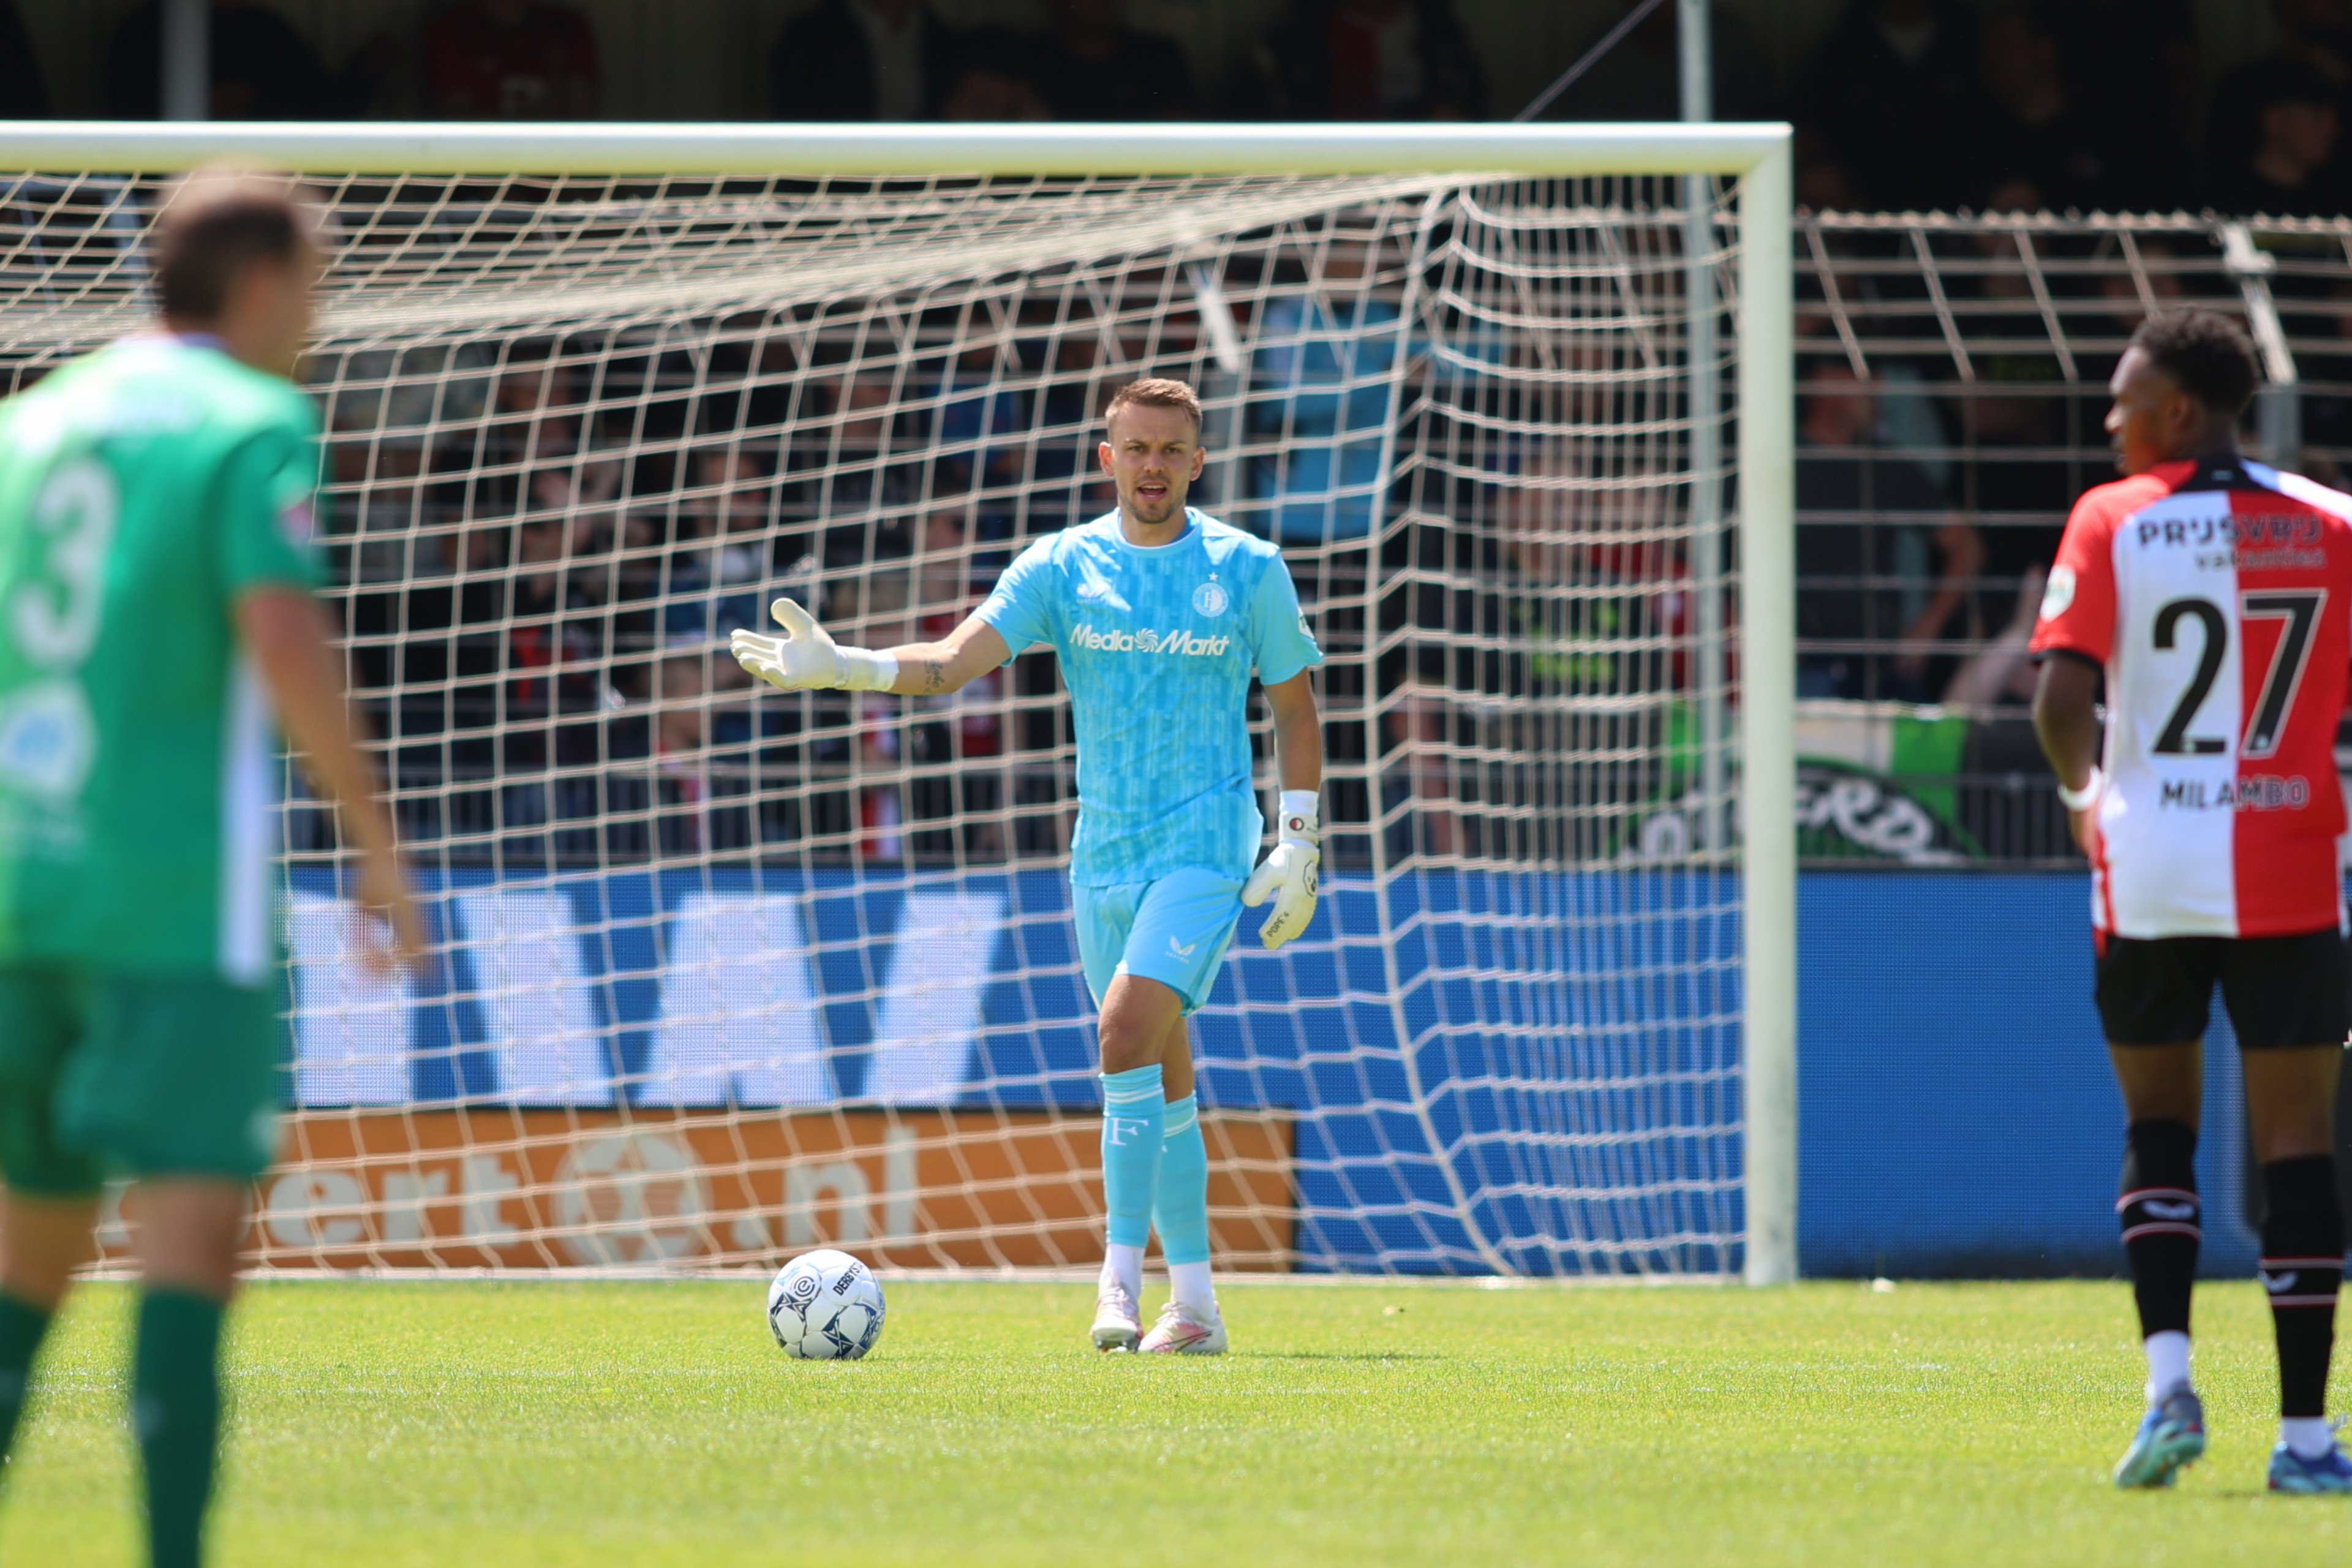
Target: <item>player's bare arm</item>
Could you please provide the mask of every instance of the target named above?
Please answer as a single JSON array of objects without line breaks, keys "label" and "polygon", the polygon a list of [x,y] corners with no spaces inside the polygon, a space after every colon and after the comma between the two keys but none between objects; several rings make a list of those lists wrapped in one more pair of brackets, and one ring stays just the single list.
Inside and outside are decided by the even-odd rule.
[{"label": "player's bare arm", "polygon": [[425,947],[421,922],[401,868],[392,822],[379,797],[378,773],[362,747],[362,731],[348,702],[341,659],[324,610],[305,590],[291,586],[253,590],[239,600],[235,610],[239,637],[274,701],[280,721],[320,795],[335,805],[345,839],[360,857],[359,901],[388,925],[390,944],[369,943],[362,949],[362,959],[378,970],[422,962]]},{"label": "player's bare arm", "polygon": [[[2055,655],[2044,660],[2038,679],[2032,711],[2037,735],[2070,801],[2086,798],[2095,772],[2100,739],[2095,703],[2100,671],[2086,659]],[[2092,822],[2090,805],[2068,807],[2069,829],[2077,847],[2088,854]]]},{"label": "player's bare arm", "polygon": [[842,647],[795,601],[781,598],[772,603],[770,613],[782,631],[776,637],[740,629],[730,636],[730,652],[748,671],[778,689],[881,690],[904,695],[940,695],[953,692],[1008,660],[1011,650],[999,631],[977,615],[969,617],[943,640],[877,650]]},{"label": "player's bare arm", "polygon": [[1279,779],[1284,791],[1319,791],[1323,767],[1323,751],[1318,708],[1312,684],[1313,674],[1311,669],[1264,689],[1272,715]]},{"label": "player's bare arm", "polygon": [[1319,864],[1319,794],[1323,760],[1319,720],[1308,669],[1265,689],[1273,716],[1278,773],[1282,787],[1276,848],[1250,877],[1241,896],[1244,905],[1254,908],[1273,900],[1273,909],[1259,929],[1262,945],[1274,950],[1302,934],[1311,921],[1318,896]]}]

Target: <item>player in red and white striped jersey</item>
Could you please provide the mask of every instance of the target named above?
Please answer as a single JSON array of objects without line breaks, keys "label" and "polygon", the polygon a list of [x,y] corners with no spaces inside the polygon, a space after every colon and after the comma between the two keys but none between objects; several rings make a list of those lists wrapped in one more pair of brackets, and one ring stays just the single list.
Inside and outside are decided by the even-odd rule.
[{"label": "player in red and white striped jersey", "polygon": [[[2337,840],[2347,826],[2332,748],[2352,668],[2352,498],[2242,457],[2235,425],[2256,384],[2252,351],[2234,323],[2208,312],[2184,312],[2145,322],[2116,370],[2107,425],[2124,478],[2084,493],[2068,521],[2032,644],[2042,663],[2034,717],[2092,873],[2097,1000],[2128,1120],[2119,1211],[2148,1360],[2147,1414],[2115,1475],[2120,1486],[2164,1486],[2204,1448],[2203,1415],[2189,1375],[2189,1301],[2201,1229],[2194,1161],[2202,1075],[2201,1038],[2217,983],[2236,1032],[2267,1200],[2261,1278],[2270,1296],[2281,1369],[2282,1431],[2269,1470],[2273,1490],[2352,1492],[2352,1468],[2325,1421],[2326,1387],[2344,1254],[2332,1114],[2339,1061],[2352,1014]],[[2105,741],[2094,703],[2104,679]]]}]

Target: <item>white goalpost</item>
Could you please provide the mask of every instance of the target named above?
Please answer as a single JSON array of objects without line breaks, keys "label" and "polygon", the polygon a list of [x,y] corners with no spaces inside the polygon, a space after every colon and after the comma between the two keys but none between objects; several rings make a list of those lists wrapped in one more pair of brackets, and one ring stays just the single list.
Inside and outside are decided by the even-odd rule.
[{"label": "white goalpost", "polygon": [[347,960],[333,827],[289,773],[285,1161],[262,1189],[257,1247],[264,1268],[696,1269],[761,1266],[827,1240],[889,1267],[1081,1268],[1101,1257],[1090,1017],[1068,925],[1071,730],[1049,656],[1029,655],[951,701],[755,689],[723,657],[727,634],[790,594],[849,639],[879,647],[951,626],[1028,540],[1108,509],[1090,460],[1103,400],[1137,375],[1181,375],[1203,395],[1207,510],[1281,543],[1327,658],[1326,896],[1309,937],[1268,955],[1245,928],[1196,1030],[1220,1267],[1321,1271],[1796,1277],[1797,1260],[1793,429],[1790,136],[1785,125],[781,127],[100,124],[0,122],[0,391],[137,327],[148,311],[138,240],[165,176],[217,159],[299,172],[332,211],[337,255],[306,380],[320,400],[331,583],[435,937],[427,972],[381,982]]}]

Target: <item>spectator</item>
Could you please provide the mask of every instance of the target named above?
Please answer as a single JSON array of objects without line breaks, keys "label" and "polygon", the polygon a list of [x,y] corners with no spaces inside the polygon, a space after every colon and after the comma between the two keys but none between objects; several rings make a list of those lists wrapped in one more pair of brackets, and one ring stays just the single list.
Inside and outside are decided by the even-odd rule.
[{"label": "spectator", "polygon": [[1854,211],[1862,205],[1852,174],[1816,127],[1800,127],[1794,140],[1794,193],[1798,205],[1814,213]]},{"label": "spectator", "polygon": [[[1004,770],[991,763],[1003,753],[1002,700],[1005,694],[1004,670],[985,673],[954,693],[914,700],[924,719],[911,728],[914,762],[938,771],[913,780],[913,816],[934,820],[957,814],[957,791],[961,789],[965,850],[986,859],[1003,858],[1003,834],[996,815],[1006,795]],[[978,607],[983,595],[975,570],[969,505],[960,500],[933,507],[920,532],[916,576],[915,636],[924,641],[940,641]],[[916,836],[919,853],[953,853],[950,836],[935,829]]]},{"label": "spectator", "polygon": [[[862,775],[857,795],[860,858],[895,862],[907,855],[907,805],[901,784],[907,750],[901,699],[887,693],[869,691],[851,694],[855,721],[856,772]],[[868,570],[860,580],[864,615],[845,616],[836,628],[844,640],[877,647],[897,646],[910,639],[909,582],[905,570]]]},{"label": "spectator", "polygon": [[[0,119],[46,119],[51,114],[50,102],[31,41],[14,0],[0,0]],[[160,83],[160,63],[150,72]]]},{"label": "spectator", "polygon": [[2270,52],[2231,69],[2215,84],[2205,121],[2204,167],[2209,184],[2247,165],[2263,141],[2262,98],[2276,89],[2278,68],[2284,64],[2318,76],[2336,107],[2339,128],[2347,107],[2352,107],[2352,0],[2271,0],[2279,38]]},{"label": "spectator", "polygon": [[651,740],[660,811],[659,845],[662,853],[692,855],[709,847],[709,758],[708,754],[709,652],[697,639],[676,638],[656,665],[655,714]]},{"label": "spectator", "polygon": [[1454,744],[1452,695],[1441,682],[1418,674],[1409,677],[1382,716],[1389,759],[1381,775],[1382,815],[1390,818],[1384,834],[1388,860],[1392,866],[1414,856],[1452,856],[1464,849],[1462,826],[1454,805]]},{"label": "spectator", "polygon": [[[1987,163],[1997,184],[2009,178],[2029,181],[2049,207],[2109,212],[2141,210],[2156,203],[2167,182],[2145,139],[2121,125],[2085,115],[2074,101],[2062,66],[2059,37],[2047,3],[2007,5],[1987,15],[1981,22],[1981,55],[1991,121]],[[1989,205],[1982,192],[1975,194],[1975,205]]]},{"label": "spectator", "polygon": [[[460,605],[458,724],[489,729],[495,765],[508,781],[501,794],[501,820],[508,827],[536,827],[548,822],[555,809],[545,772],[551,764],[583,760],[563,751],[568,733],[557,723],[560,714],[594,713],[602,696],[597,616],[577,616],[565,561],[566,519],[560,515],[526,516],[515,528],[477,529],[476,575],[462,587]],[[499,563],[510,545],[511,564]]]},{"label": "spectator", "polygon": [[[1801,402],[1797,472],[1799,641],[1844,645],[1800,650],[1800,696],[1927,700],[1933,641],[1948,635],[1983,563],[1983,543],[1976,530],[1951,511],[1947,495],[1916,462],[1885,447],[1874,389],[1842,361],[1813,367]],[[1932,578],[1927,563],[1930,549],[1941,558]]]},{"label": "spectator", "polygon": [[1373,247],[1366,240],[1337,237],[1308,256],[1317,270],[1310,291],[1276,297],[1266,304],[1260,321],[1249,425],[1267,451],[1251,461],[1251,495],[1271,517],[1270,536],[1284,542],[1316,542],[1364,536],[1370,531],[1385,490],[1381,460],[1391,401],[1391,378],[1404,332],[1396,304],[1370,291]]},{"label": "spectator", "polygon": [[2005,705],[2029,705],[2037,683],[2038,665],[2029,649],[2047,580],[2047,573],[2038,565],[2028,569],[2021,579],[2008,626],[1963,661],[1940,698],[1945,706],[1977,710]]},{"label": "spectator", "polygon": [[696,456],[691,478],[696,498],[680,510],[678,545],[672,552],[666,629],[670,637],[697,637],[722,642],[734,629],[767,626],[763,591],[771,575],[771,487],[758,459],[739,447],[709,449]]},{"label": "spectator", "polygon": [[1120,26],[1117,0],[1048,0],[1052,26],[1035,50],[1034,82],[1057,120],[1097,122],[1189,119],[1194,110],[1189,68],[1183,47],[1166,36],[1138,31]]},{"label": "spectator", "polygon": [[963,351],[945,375],[935,444],[940,453],[953,455],[961,468],[977,467],[984,483],[1000,484],[1018,481],[1024,449],[1018,443],[1029,428],[1022,416],[1020,395],[1005,384],[999,344],[982,342]]},{"label": "spectator", "polygon": [[[2027,568],[2053,560],[2076,482],[2066,458],[2068,399],[2079,391],[2060,358],[2015,229],[1987,227],[1973,232],[1969,243],[1985,259],[1970,282],[1974,382],[1956,394],[1959,424],[1973,446],[1971,510],[1985,524],[1979,575],[2014,583]],[[2036,211],[2048,204],[2030,182],[2012,180],[1995,185],[1985,203],[1991,214]]]},{"label": "spectator", "polygon": [[1547,441],[1528,453],[1522,469],[1500,489],[1496,507],[1504,557],[1512,570],[1490,625],[1507,633],[1524,652],[1528,678],[1547,689],[1622,696],[1663,691],[1685,686],[1688,570],[1667,512],[1673,480],[1629,453]]},{"label": "spectator", "polygon": [[1033,74],[1034,45],[1009,32],[990,27],[965,35],[958,60],[942,78],[937,112],[941,120],[962,122],[1043,121],[1054,118],[1052,110],[1036,87]]},{"label": "spectator", "polygon": [[826,0],[786,26],[770,57],[772,114],[782,121],[913,121],[932,118],[961,59],[958,35],[940,21],[925,0]]},{"label": "spectator", "polygon": [[1795,119],[1824,135],[1868,204],[1896,209],[1952,208],[1977,201],[1985,178],[1979,154],[1987,113],[1978,87],[1979,54],[1971,10],[1958,0],[1857,0],[1799,81]]},{"label": "spectator", "polygon": [[549,0],[456,0],[427,21],[421,38],[425,94],[435,114],[462,120],[581,120],[593,117],[598,104],[598,56],[593,27],[581,11]]},{"label": "spectator", "polygon": [[609,447],[602,447],[576,463],[568,455],[542,464],[532,474],[527,495],[527,505],[533,512],[559,515],[567,521],[568,547],[574,560],[609,555],[620,529],[616,504],[624,464]]},{"label": "spectator", "polygon": [[1444,121],[1482,119],[1486,112],[1485,79],[1450,0],[1301,0],[1292,17],[1262,43],[1255,61],[1263,110],[1269,119],[1302,121]]},{"label": "spectator", "polygon": [[[331,119],[355,115],[365,107],[381,78],[385,51],[380,43],[362,47],[346,76],[330,74],[315,50],[280,15],[257,0],[212,0],[209,23],[209,118],[233,121]],[[152,120],[161,116],[161,25],[159,6],[152,2],[132,12],[115,31],[106,59],[106,100],[110,115],[119,119]]]},{"label": "spectator", "polygon": [[2121,143],[2137,149],[2159,175],[2162,189],[2149,199],[2168,207],[2179,203],[2189,159],[2189,129],[2197,123],[2205,68],[2199,52],[2196,0],[2055,0],[2042,15],[2058,37],[2061,65],[2069,100]]},{"label": "spectator", "polygon": [[2341,211],[2341,189],[2330,168],[2338,135],[2338,92],[2317,68],[2295,58],[2269,59],[2241,84],[2256,134],[2249,155],[2214,170],[2208,190],[2208,204],[2223,214],[2280,216],[2327,216]]}]

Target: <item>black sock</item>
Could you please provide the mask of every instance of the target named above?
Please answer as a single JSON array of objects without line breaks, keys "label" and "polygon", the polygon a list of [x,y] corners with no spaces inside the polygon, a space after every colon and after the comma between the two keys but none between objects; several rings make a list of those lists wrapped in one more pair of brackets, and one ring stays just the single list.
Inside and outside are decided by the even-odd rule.
[{"label": "black sock", "polygon": [[2263,1231],[2262,1281],[2269,1296],[2279,1361],[2282,1415],[2288,1418],[2324,1415],[2336,1298],[2344,1264],[2343,1230],[2333,1156],[2316,1155],[2273,1162],[2262,1167],[2268,1210]]},{"label": "black sock", "polygon": [[0,1464],[5,1461],[29,1388],[31,1366],[53,1314],[0,1291]]},{"label": "black sock", "polygon": [[134,1356],[133,1421],[144,1462],[152,1559],[154,1568],[195,1568],[201,1559],[202,1526],[213,1483],[220,1415],[217,1361],[224,1307],[208,1298],[164,1288],[147,1291],[141,1301]]},{"label": "black sock", "polygon": [[2123,1239],[2130,1265],[2143,1339],[2158,1332],[2189,1331],[2191,1296],[2201,1237],[2201,1212],[2194,1166],[2197,1130],[2176,1120],[2150,1120],[2133,1122],[2127,1129],[2117,1208]]}]

